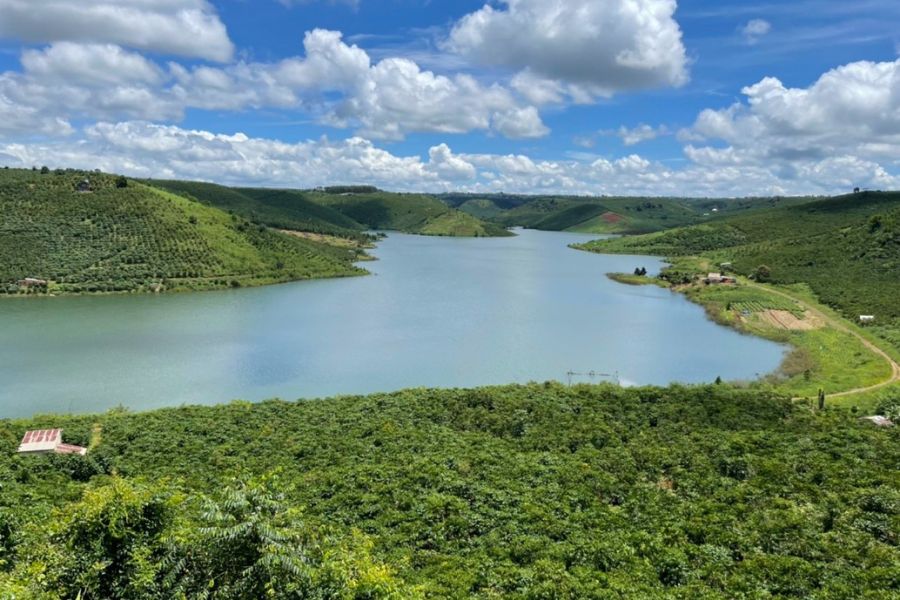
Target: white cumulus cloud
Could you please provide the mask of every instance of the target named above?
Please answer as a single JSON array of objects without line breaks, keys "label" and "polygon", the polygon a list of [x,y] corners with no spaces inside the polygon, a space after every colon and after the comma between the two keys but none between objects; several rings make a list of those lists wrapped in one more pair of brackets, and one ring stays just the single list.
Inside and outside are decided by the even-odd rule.
[{"label": "white cumulus cloud", "polygon": [[729,145],[729,155],[738,157],[745,162],[816,160],[843,155],[851,155],[864,159],[897,161],[900,156],[900,60],[892,62],[855,62],[829,71],[807,88],[788,88],[778,78],[768,77],[742,90],[747,100],[724,109],[702,111],[691,129],[682,133],[682,138],[697,141],[704,139],[723,141]]},{"label": "white cumulus cloud", "polygon": [[740,28],[740,32],[746,42],[751,45],[758,43],[760,39],[768,34],[772,30],[772,25],[768,21],[761,19],[753,19]]},{"label": "white cumulus cloud", "polygon": [[[674,17],[676,0],[502,0],[500,8],[487,4],[479,10],[463,17],[452,29],[447,46],[478,64],[507,67],[524,71],[533,83],[542,80],[553,82],[577,101],[588,101],[595,96],[608,96],[620,91],[680,85],[687,81],[687,61],[680,28]],[[554,99],[553,83],[538,83],[534,98]],[[518,90],[528,93],[523,84]]]},{"label": "white cumulus cloud", "polygon": [[221,62],[230,61],[234,48],[225,28],[211,4],[203,0],[0,0],[0,37],[38,43],[68,41],[95,43],[110,43],[151,52],[200,58]]}]

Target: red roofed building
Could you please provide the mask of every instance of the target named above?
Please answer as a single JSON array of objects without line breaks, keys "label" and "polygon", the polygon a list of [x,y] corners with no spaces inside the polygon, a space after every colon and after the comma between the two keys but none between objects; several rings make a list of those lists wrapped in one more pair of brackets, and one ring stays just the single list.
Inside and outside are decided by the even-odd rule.
[{"label": "red roofed building", "polygon": [[47,429],[45,430],[35,430],[27,431],[23,437],[18,449],[18,453],[23,454],[37,454],[48,453],[71,454],[85,455],[88,449],[78,446],[66,444],[62,442],[62,429]]}]

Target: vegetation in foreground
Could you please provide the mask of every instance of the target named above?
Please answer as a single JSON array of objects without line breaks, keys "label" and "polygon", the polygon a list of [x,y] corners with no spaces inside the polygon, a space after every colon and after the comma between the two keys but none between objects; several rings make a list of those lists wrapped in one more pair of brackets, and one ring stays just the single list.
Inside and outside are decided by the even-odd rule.
[{"label": "vegetation in foreground", "polygon": [[[769,392],[733,389],[726,385],[632,389],[534,384],[466,390],[424,390],[294,403],[278,402],[169,409],[143,414],[115,412],[93,417],[48,417],[0,422],[0,533],[0,596],[28,598],[300,598],[810,598],[895,598],[900,592],[900,430],[875,427],[840,409],[815,410]],[[87,457],[15,456],[15,445],[26,428],[62,426],[71,441],[94,444]]]},{"label": "vegetation in foreground", "polygon": [[[302,279],[356,275],[366,272],[354,266],[359,251],[289,236],[221,210],[124,178],[93,172],[2,169],[0,177],[0,293],[68,293],[154,291],[235,287]],[[29,278],[37,281],[32,285],[17,284]]]}]

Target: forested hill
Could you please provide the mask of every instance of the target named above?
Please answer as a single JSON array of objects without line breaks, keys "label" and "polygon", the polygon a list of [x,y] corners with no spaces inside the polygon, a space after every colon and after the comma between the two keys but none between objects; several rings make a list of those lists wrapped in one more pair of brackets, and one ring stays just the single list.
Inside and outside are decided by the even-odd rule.
[{"label": "forested hill", "polygon": [[[255,598],[480,598],[853,599],[888,600],[900,596],[900,428],[879,429],[842,410],[817,411],[766,392],[732,389],[725,385],[660,389],[537,384],[467,390],[419,390],[330,400],[173,408],[139,415],[118,411],[98,416],[38,417],[25,421],[0,421],[0,598],[214,598],[220,600]],[[15,447],[26,428],[63,427],[66,441],[92,445],[87,456],[16,456]]]},{"label": "forested hill", "polygon": [[303,190],[260,188],[232,188],[202,182],[150,180],[149,184],[195,199],[205,204],[233,212],[245,218],[277,228],[328,234],[358,239],[362,237],[365,230],[377,229],[429,235],[472,237],[511,235],[504,227],[482,221],[476,217],[452,208],[429,195],[386,192],[367,186],[330,187],[313,191]]},{"label": "forested hill", "polygon": [[803,198],[783,197],[728,199],[651,197],[579,196],[537,196],[506,194],[459,194],[449,193],[438,196],[447,204],[478,217],[505,226],[520,226],[539,230],[593,233],[614,233],[639,234],[715,220],[727,215],[748,213],[805,202]]},{"label": "forested hill", "polygon": [[[96,172],[1,169],[0,182],[0,292],[111,292],[232,287],[310,278],[343,276],[365,273],[352,263],[359,258],[355,249],[337,247],[285,235],[247,219],[132,180]],[[18,285],[27,278],[39,280],[36,284]]]},{"label": "forested hill", "polygon": [[503,226],[483,221],[474,216],[450,207],[433,196],[421,194],[408,194],[379,191],[363,193],[330,193],[326,190],[307,193],[311,200],[339,212],[371,229],[383,229],[430,235],[474,237],[496,237],[513,235]]},{"label": "forested hill", "polygon": [[881,329],[900,348],[900,204],[900,192],[864,192],[743,215],[730,216],[702,225],[680,228],[653,234],[589,244],[587,249],[668,256],[707,254],[718,262],[732,262],[735,272],[750,276],[761,266],[767,267],[769,281],[776,283],[807,283],[823,301],[839,309],[849,318],[855,320],[862,314],[876,316],[877,322],[896,333]]},{"label": "forested hill", "polygon": [[304,193],[294,190],[255,188],[231,188],[211,183],[175,180],[147,180],[148,184],[195,199],[210,206],[233,212],[241,217],[276,228],[333,235],[358,239],[364,226],[341,213],[307,199]]}]

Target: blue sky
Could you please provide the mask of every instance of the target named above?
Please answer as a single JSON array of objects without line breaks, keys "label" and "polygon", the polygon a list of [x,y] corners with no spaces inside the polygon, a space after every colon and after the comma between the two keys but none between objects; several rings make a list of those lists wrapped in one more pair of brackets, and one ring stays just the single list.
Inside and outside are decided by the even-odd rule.
[{"label": "blue sky", "polygon": [[232,183],[303,187],[328,183],[367,182],[394,189],[670,195],[741,195],[834,193],[855,185],[882,189],[900,186],[900,2],[805,0],[790,2],[637,0],[513,0],[501,2],[402,0],[157,0],[43,1],[39,11],[32,0],[0,0],[0,164],[94,167],[144,176],[197,178]]}]

